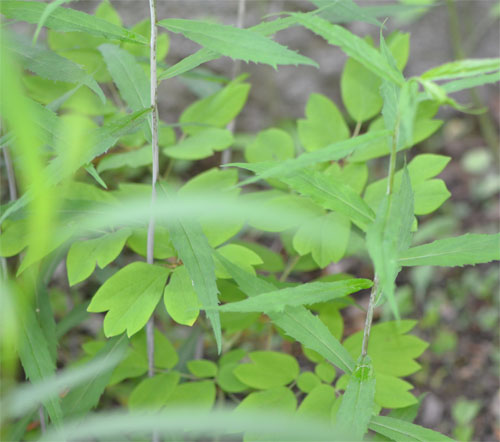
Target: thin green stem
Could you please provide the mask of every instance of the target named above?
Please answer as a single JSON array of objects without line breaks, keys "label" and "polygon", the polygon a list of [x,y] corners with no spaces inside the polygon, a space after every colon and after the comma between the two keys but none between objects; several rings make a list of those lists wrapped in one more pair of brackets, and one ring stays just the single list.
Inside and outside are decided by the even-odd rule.
[{"label": "thin green stem", "polygon": [[361,120],[356,123],[352,137],[353,138],[354,138],[359,135],[362,124]]},{"label": "thin green stem", "polygon": [[370,295],[369,303],[365,320],[365,324],[364,329],[362,345],[361,356],[364,357],[367,355],[367,351],[370,334],[373,317],[373,313],[376,301],[377,294],[378,290],[378,278],[375,274],[374,283]]},{"label": "thin green stem", "polygon": [[285,282],[288,277],[300,259],[300,255],[297,255],[289,260],[284,270],[279,279],[280,282]]},{"label": "thin green stem", "polygon": [[[151,21],[150,61],[150,69],[151,101],[152,110],[151,114],[152,128],[152,182],[151,205],[151,214],[148,227],[147,240],[147,262],[152,265],[154,261],[154,243],[155,221],[153,211],[156,201],[156,185],[158,178],[159,163],[158,142],[158,119],[157,96],[157,73],[156,62],[157,40],[156,13],[156,7],[155,0],[149,0]],[[148,377],[154,376],[154,317],[152,315],[146,326],[148,365]],[[153,433],[153,441],[159,437]]]}]

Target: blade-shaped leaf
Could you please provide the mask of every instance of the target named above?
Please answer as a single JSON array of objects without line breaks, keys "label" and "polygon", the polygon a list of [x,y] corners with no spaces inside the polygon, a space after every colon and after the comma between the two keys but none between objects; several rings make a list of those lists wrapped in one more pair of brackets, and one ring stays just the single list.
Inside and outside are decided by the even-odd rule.
[{"label": "blade-shaped leaf", "polygon": [[[18,348],[18,352],[23,368],[28,379],[34,384],[38,383],[54,375],[56,368],[55,362],[52,358],[49,351],[49,345],[32,308],[26,306],[20,313],[19,317],[20,325],[20,334]],[[51,397],[42,401],[53,423],[57,426],[62,425],[63,415],[58,397]]]},{"label": "blade-shaped leaf", "polygon": [[376,381],[373,372],[373,368],[369,356],[360,359],[353,374],[350,376],[348,385],[342,398],[342,402],[336,417],[338,424],[337,426],[342,434],[351,435],[349,440],[356,441],[363,440],[363,436],[367,432],[369,423],[374,409],[375,383]]},{"label": "blade-shaped leaf", "polygon": [[115,45],[109,44],[104,44],[99,46],[99,50],[103,56],[109,71],[113,79],[119,90],[120,94],[134,112],[151,106],[149,79],[147,78],[143,69],[137,62],[134,56],[125,50]]},{"label": "blade-shaped leaf", "polygon": [[393,440],[400,441],[425,442],[453,442],[453,439],[434,431],[406,421],[385,416],[373,416],[370,421],[369,428],[374,431]]},{"label": "blade-shaped leaf", "polygon": [[290,188],[311,199],[325,208],[345,215],[358,225],[362,230],[366,230],[369,225],[375,220],[375,214],[354,189],[331,177],[328,177],[322,173],[311,170],[304,170],[296,172],[291,176],[285,178],[277,177],[282,181],[286,183]]},{"label": "blade-shaped leaf", "polygon": [[218,305],[218,291],[216,283],[215,266],[212,255],[212,249],[199,224],[195,220],[190,221],[172,220],[168,222],[168,227],[173,245],[177,251],[179,257],[183,262],[191,279],[194,288],[212,326],[219,353],[221,349],[222,333],[219,312],[215,309]]},{"label": "blade-shaped leaf", "polygon": [[102,103],[106,103],[106,99],[102,90],[93,78],[84,71],[80,66],[52,51],[28,44],[17,38],[14,43],[10,46],[10,50],[20,58],[24,67],[39,76],[47,79],[78,84],[81,83],[87,86],[98,95]]},{"label": "blade-shaped leaf", "polygon": [[176,33],[180,33],[204,47],[234,59],[269,64],[275,68],[279,65],[294,65],[303,64],[317,66],[315,62],[259,34],[248,29],[242,29],[231,26],[217,24],[208,22],[182,19],[167,19],[158,21],[158,25]]},{"label": "blade-shaped leaf", "polygon": [[[73,31],[82,32],[102,37],[146,45],[148,44],[147,40],[142,36],[134,33],[126,29],[94,16],[70,8],[56,7],[45,20],[45,26],[51,29],[64,32],[69,32]],[[46,4],[33,1],[16,1],[8,0],[1,2],[0,9],[0,13],[9,18],[37,24],[45,13]]]},{"label": "blade-shaped leaf", "polygon": [[128,341],[124,335],[109,339],[101,350],[98,351],[92,361],[100,361],[104,362],[108,360],[115,361],[112,365],[106,369],[97,373],[83,385],[71,390],[64,398],[62,404],[64,413],[66,417],[74,417],[84,415],[98,404],[100,398],[110,380],[113,370],[118,362],[122,360],[125,355],[127,349]]},{"label": "blade-shaped leaf", "polygon": [[335,0],[309,0],[318,8],[324,8],[319,14],[329,20],[333,20],[337,23],[357,21],[361,21],[378,26],[383,25],[376,19],[375,15],[368,12],[363,8],[359,7],[353,0],[344,0],[340,2]]},{"label": "blade-shaped leaf", "polygon": [[298,306],[322,302],[346,296],[357,291],[372,287],[372,281],[365,279],[348,279],[345,280],[327,283],[317,282],[306,283],[295,287],[291,287],[262,294],[237,302],[226,304],[218,308],[220,311],[243,312],[282,312],[286,306]]},{"label": "blade-shaped leaf", "polygon": [[434,241],[434,242],[411,248],[402,252],[399,257],[398,264],[404,266],[424,266],[428,265],[435,266],[455,266],[474,265],[480,263],[486,263],[500,260],[500,233],[495,234],[466,234],[461,236]]},{"label": "blade-shaped leaf", "polygon": [[[269,316],[275,325],[281,328],[290,336],[307,347],[318,352],[335,365],[345,371],[351,373],[354,369],[355,363],[351,356],[335,337],[330,332],[324,323],[303,306],[286,307],[283,313],[270,313]],[[226,268],[228,272],[247,296],[251,297],[270,292],[277,291],[274,285],[248,273],[219,254],[216,256]]]},{"label": "blade-shaped leaf", "polygon": [[405,166],[400,190],[397,194],[386,195],[379,207],[376,220],[367,231],[367,247],[379,280],[379,287],[387,298],[396,317],[400,318],[394,296],[396,278],[401,266],[397,263],[398,255],[409,247],[411,240],[411,227],[413,223],[414,212],[413,205],[413,194],[408,172]]},{"label": "blade-shaped leaf", "polygon": [[291,16],[295,18],[297,22],[323,38],[330,44],[338,46],[350,57],[356,60],[378,76],[399,85],[404,84],[404,78],[400,72],[394,67],[390,65],[380,53],[361,38],[355,35],[346,29],[338,25],[333,25],[326,20],[318,16],[301,13],[292,13]]},{"label": "blade-shaped leaf", "polygon": [[425,72],[421,76],[422,79],[435,81],[440,80],[452,79],[468,77],[489,73],[500,70],[500,58],[487,58],[483,59],[467,59],[454,61],[431,69]]},{"label": "blade-shaped leaf", "polygon": [[449,82],[442,85],[441,86],[447,93],[451,93],[487,84],[500,82],[500,71],[492,74],[487,74],[471,77],[469,77]]},{"label": "blade-shaped leaf", "polygon": [[383,131],[375,131],[337,143],[330,145],[316,151],[305,153],[294,159],[282,161],[277,164],[274,162],[265,162],[249,164],[247,163],[231,163],[226,166],[234,166],[250,170],[258,174],[238,184],[241,186],[255,182],[264,179],[291,174],[296,171],[315,164],[328,161],[336,161],[349,155],[357,148],[368,145],[380,140],[384,140],[390,132],[385,130]]}]

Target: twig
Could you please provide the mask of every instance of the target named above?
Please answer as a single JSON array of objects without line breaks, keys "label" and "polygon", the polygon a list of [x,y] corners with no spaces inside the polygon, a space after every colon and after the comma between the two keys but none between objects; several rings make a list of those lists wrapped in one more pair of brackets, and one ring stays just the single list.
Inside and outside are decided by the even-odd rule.
[{"label": "twig", "polygon": [[[156,41],[157,37],[156,20],[156,9],[155,0],[149,0],[151,19],[150,67],[151,101],[152,112],[151,110],[152,132],[152,182],[151,205],[151,214],[149,222],[147,238],[147,264],[153,264],[154,260],[154,242],[155,222],[153,209],[156,202],[156,185],[158,177],[158,165],[159,161],[158,154],[158,120],[157,97],[157,82],[156,59]],[[152,315],[146,327],[148,362],[148,377],[154,376],[154,319]]]},{"label": "twig", "polygon": [[[236,25],[238,28],[242,28],[244,23],[245,10],[246,4],[246,0],[239,0],[238,7],[237,17],[237,21]],[[232,154],[231,147],[229,147],[222,152],[221,160],[221,164],[226,164],[230,162]],[[237,75],[240,69],[241,60],[237,60],[233,64],[232,75],[233,80]],[[227,128],[230,132],[234,132],[236,119],[234,119],[228,124]]]}]

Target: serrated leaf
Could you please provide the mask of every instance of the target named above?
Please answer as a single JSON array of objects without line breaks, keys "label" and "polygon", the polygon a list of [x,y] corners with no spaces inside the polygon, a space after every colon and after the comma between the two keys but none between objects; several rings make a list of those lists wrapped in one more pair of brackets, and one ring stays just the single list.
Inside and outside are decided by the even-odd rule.
[{"label": "serrated leaf", "polygon": [[[45,22],[45,26],[51,29],[64,32],[70,32],[72,31],[83,32],[91,35],[146,45],[149,44],[145,38],[126,29],[94,16],[70,8],[56,7],[47,18]],[[8,18],[14,19],[31,23],[38,23],[45,11],[46,4],[33,1],[2,1],[0,12]]]},{"label": "serrated leaf", "polygon": [[301,142],[307,151],[314,151],[329,145],[349,138],[350,132],[348,127],[342,115],[335,104],[328,98],[320,94],[311,94],[308,100],[305,111],[306,119],[299,119],[297,122],[298,135]]},{"label": "serrated leaf", "polygon": [[378,26],[382,26],[382,24],[377,20],[375,15],[367,11],[370,8],[361,8],[353,0],[348,0],[340,2],[329,0],[310,0],[318,9],[323,8],[319,11],[314,11],[319,13],[318,14],[332,22],[340,23],[345,22],[361,21]]},{"label": "serrated leaf", "polygon": [[191,279],[194,288],[212,326],[219,354],[221,350],[221,341],[222,337],[219,313],[215,309],[218,304],[218,290],[216,284],[215,267],[212,255],[212,250],[199,224],[193,220],[189,222],[178,220],[169,220],[168,227],[172,241],[179,257],[183,262]]},{"label": "serrated leaf", "polygon": [[414,217],[413,196],[409,175],[405,166],[401,187],[398,193],[387,195],[379,206],[376,219],[367,231],[366,239],[368,251],[373,262],[379,283],[379,287],[389,302],[395,316],[400,318],[395,299],[395,281],[400,269],[397,260],[400,254],[410,246],[411,240],[411,229]]},{"label": "serrated leaf", "polygon": [[318,16],[302,13],[292,13],[291,16],[295,18],[297,22],[323,38],[329,43],[340,47],[346,54],[359,62],[381,78],[399,85],[403,84],[404,78],[398,70],[390,65],[378,51],[372,47],[362,39],[341,26],[331,24],[326,20]]},{"label": "serrated leaf", "polygon": [[485,58],[483,59],[470,59],[458,60],[435,67],[425,72],[421,76],[421,78],[427,80],[446,80],[474,76],[489,73],[500,70],[500,58]]},{"label": "serrated leaf", "polygon": [[85,85],[95,92],[103,104],[107,101],[102,90],[93,78],[89,75],[78,65],[54,52],[36,46],[32,46],[23,42],[22,40],[18,39],[8,48],[20,58],[24,67],[39,76],[51,80],[78,84],[80,83]]},{"label": "serrated leaf", "polygon": [[107,280],[99,289],[94,296],[88,308],[88,312],[99,312],[108,311],[104,320],[104,332],[107,337],[118,335],[126,331],[129,337],[141,330],[150,318],[162,294],[170,269],[140,262],[134,262],[121,269]]},{"label": "serrated leaf", "polygon": [[[65,417],[76,417],[84,415],[93,408],[96,407],[104,391],[110,380],[115,367],[113,366],[107,370],[97,374],[84,385],[81,385],[69,391],[64,397],[62,404]],[[124,336],[109,339],[103,347],[97,352],[93,358],[94,360],[116,358],[117,361],[121,361],[125,355],[127,347],[128,341]]]},{"label": "serrated leaf", "polygon": [[161,151],[166,155],[172,158],[188,160],[197,160],[209,157],[213,155],[215,151],[221,151],[229,147],[233,142],[233,136],[231,132],[225,129],[215,128],[210,128],[196,133],[189,137],[182,140],[174,146],[168,146]]},{"label": "serrated leaf", "polygon": [[102,236],[98,238],[84,241],[78,241],[72,244],[69,250],[66,263],[69,283],[71,286],[84,280],[92,274],[95,268],[96,264],[102,269],[115,260],[122,250],[128,237],[132,233],[130,229],[126,228]]},{"label": "serrated leaf", "polygon": [[141,410],[156,411],[163,407],[179,383],[180,375],[176,372],[158,374],[152,377],[147,378],[141,381],[132,391],[129,398],[128,405],[129,409],[134,410]]},{"label": "serrated leaf", "polygon": [[350,435],[350,440],[355,441],[362,440],[368,429],[368,425],[375,405],[374,401],[376,380],[373,374],[373,370],[369,356],[361,359],[358,363],[354,372],[350,377],[346,390],[342,397],[342,402],[336,416],[338,431],[342,434]]},{"label": "serrated leaf", "polygon": [[444,435],[434,431],[414,424],[406,421],[385,416],[373,416],[368,427],[372,430],[393,440],[401,441],[424,442],[453,442],[453,440]]},{"label": "serrated leaf", "polygon": [[206,48],[232,58],[246,61],[268,64],[275,68],[279,65],[296,65],[301,64],[317,66],[315,62],[259,34],[248,29],[242,29],[232,26],[222,25],[210,22],[180,19],[167,19],[158,21],[158,25],[176,33],[181,33],[186,37]]},{"label": "serrated leaf", "polygon": [[271,161],[278,162],[284,160],[293,158],[295,155],[295,147],[293,139],[288,133],[281,129],[271,128],[266,130],[259,132],[256,138],[245,147],[245,158],[248,162],[253,163],[267,161]]},{"label": "serrated leaf", "polygon": [[431,243],[413,247],[401,253],[398,260],[399,265],[408,266],[422,266],[426,265],[443,266],[455,266],[472,265],[500,260],[500,233],[495,234],[468,234],[456,237],[438,240]]},{"label": "serrated leaf", "polygon": [[238,302],[230,303],[219,307],[219,311],[246,312],[283,312],[286,306],[297,306],[309,304],[313,304],[343,297],[360,290],[372,287],[372,281],[365,279],[347,279],[342,281],[330,282],[312,282],[292,287],[285,288],[257,295]]},{"label": "serrated leaf", "polygon": [[103,56],[109,71],[122,97],[133,111],[137,111],[141,109],[149,108],[151,104],[149,80],[143,69],[137,62],[133,56],[125,50],[115,45],[109,44],[103,44],[99,46],[99,50]]},{"label": "serrated leaf", "polygon": [[173,320],[178,323],[189,326],[193,325],[198,317],[200,309],[197,295],[193,287],[192,282],[185,266],[182,266],[175,269],[172,274],[169,282],[164,291],[164,302],[166,310]]},{"label": "serrated leaf", "polygon": [[264,179],[291,174],[296,171],[315,164],[328,161],[336,161],[344,158],[360,147],[365,145],[369,145],[380,139],[385,141],[388,131],[382,131],[375,131],[337,143],[327,146],[319,150],[305,153],[293,159],[282,161],[278,164],[271,162],[264,162],[251,164],[245,163],[233,163],[225,165],[227,166],[234,166],[250,170],[256,173],[256,176],[248,179],[238,184],[242,186]]},{"label": "serrated leaf", "polygon": [[286,183],[290,188],[305,196],[309,197],[315,202],[327,209],[335,211],[349,218],[364,231],[375,219],[374,213],[356,192],[350,187],[319,172],[311,170],[304,170],[287,177],[277,177],[282,181]]},{"label": "serrated leaf", "polygon": [[[284,330],[284,332],[307,347],[319,353],[331,362],[346,372],[352,372],[355,365],[354,360],[340,343],[330,332],[318,317],[314,316],[310,311],[301,306],[296,307],[286,307],[284,313],[270,313],[269,315],[274,324]],[[247,296],[252,297],[276,290],[274,285],[249,274],[220,255],[218,257],[241,289]]]}]

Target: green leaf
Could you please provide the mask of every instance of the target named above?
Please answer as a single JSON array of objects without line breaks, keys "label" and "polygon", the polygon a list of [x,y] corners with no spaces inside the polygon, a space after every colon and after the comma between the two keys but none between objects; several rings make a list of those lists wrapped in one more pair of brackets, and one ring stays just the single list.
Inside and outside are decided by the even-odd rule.
[{"label": "green leaf", "polygon": [[[157,40],[156,57],[158,62],[163,60],[166,56],[168,52],[170,43],[168,33],[157,34]],[[137,57],[148,60],[150,56],[150,51],[149,47],[141,46],[129,43],[125,43],[121,46],[128,52]],[[131,29],[131,31],[144,37],[149,42],[151,39],[151,23],[149,19],[145,19],[135,24]]]},{"label": "green leaf", "polygon": [[[25,305],[20,309],[18,318],[19,324],[19,340],[17,346],[17,351],[26,376],[33,384],[39,383],[55,374],[56,367],[55,362],[52,358],[49,351],[49,345],[43,332],[33,309],[29,305]],[[59,397],[52,397],[42,402],[55,426],[59,426],[62,424],[63,414],[61,409]],[[17,293],[20,298],[25,294]]]},{"label": "green leaf", "polygon": [[279,179],[287,184],[290,188],[311,199],[326,209],[333,210],[347,217],[359,226],[362,230],[366,230],[369,225],[374,221],[375,217],[373,212],[357,193],[350,187],[319,172],[311,170],[304,170],[287,177],[279,177]]},{"label": "green leaf", "polygon": [[425,80],[441,80],[461,78],[485,74],[500,70],[500,58],[485,58],[483,59],[467,59],[454,61],[431,69],[425,72],[420,77]]},{"label": "green leaf", "polygon": [[[218,253],[235,264],[252,274],[255,275],[254,267],[262,263],[260,256],[245,246],[234,244],[228,244],[217,249]],[[222,279],[230,279],[231,275],[226,271],[223,265],[216,260],[215,262],[216,268],[216,277]]]},{"label": "green leaf", "polygon": [[486,84],[495,83],[500,82],[500,71],[492,74],[486,74],[473,77],[469,77],[449,82],[441,85],[442,89],[447,93],[451,93],[460,91],[466,89],[472,88]]},{"label": "green leaf", "polygon": [[452,442],[453,440],[444,435],[434,431],[414,424],[403,420],[396,419],[386,416],[373,416],[368,427],[373,431],[394,440],[401,441],[424,442]]},{"label": "green leaf", "polygon": [[69,283],[72,286],[88,278],[94,271],[96,264],[102,269],[116,259],[121,252],[127,239],[132,233],[130,229],[126,228],[102,236],[94,239],[83,241],[78,241],[72,244],[69,250],[66,263]]},{"label": "green leaf", "polygon": [[405,166],[401,187],[397,194],[387,195],[380,205],[375,222],[368,228],[366,238],[368,251],[374,264],[376,274],[378,275],[379,287],[389,302],[395,316],[399,319],[399,314],[395,298],[395,281],[400,269],[397,260],[400,254],[410,246],[411,240],[411,229],[414,217],[413,196],[409,175]]},{"label": "green leaf", "polygon": [[29,245],[28,226],[28,222],[25,220],[19,220],[13,221],[9,220],[2,224],[2,230],[0,234],[0,256],[7,257],[15,256]]},{"label": "green leaf", "polygon": [[101,159],[97,167],[97,171],[100,173],[109,170],[125,167],[135,168],[151,164],[152,160],[151,147],[146,145],[145,147],[127,152],[122,153],[110,154]]},{"label": "green leaf", "polygon": [[172,274],[169,282],[164,291],[164,302],[167,312],[175,322],[189,326],[193,325],[198,317],[200,311],[198,297],[193,287],[192,282],[185,266],[182,266],[175,269]]},{"label": "green leaf", "polygon": [[329,385],[319,384],[312,389],[302,401],[297,411],[297,416],[305,416],[313,418],[317,420],[319,419],[330,422],[332,409],[337,399],[335,389]]},{"label": "green leaf", "polygon": [[170,408],[175,408],[184,407],[195,408],[199,410],[210,410],[215,402],[216,390],[214,382],[206,380],[207,381],[191,382],[187,382],[179,384],[168,398],[165,405]]},{"label": "green leaf", "polygon": [[[271,313],[269,315],[274,324],[282,329],[290,336],[305,346],[319,353],[331,362],[346,372],[352,372],[355,365],[354,360],[336,338],[330,333],[328,329],[321,321],[308,310],[301,306],[297,307],[286,307],[284,313]],[[257,277],[251,275],[229,261],[219,255],[218,257],[241,289],[246,294],[250,297],[276,290],[275,286]]]},{"label": "green leaf", "polygon": [[99,50],[103,56],[114,82],[117,86],[121,96],[133,111],[151,107],[150,88],[149,80],[141,66],[136,62],[135,57],[130,54],[125,50],[115,45],[109,44],[103,44],[99,46]]},{"label": "green leaf", "polygon": [[[348,218],[337,213],[329,213],[302,225],[295,234],[293,238],[293,248],[302,256],[311,253],[314,260],[320,268],[324,268],[333,262],[336,263],[344,256],[349,239],[350,229],[350,222]],[[313,237],[310,232],[315,232]]]},{"label": "green leaf", "polygon": [[204,47],[235,59],[267,64],[277,69],[277,65],[296,65],[301,64],[317,66],[315,62],[259,34],[248,29],[242,29],[232,26],[222,25],[210,22],[180,19],[167,19],[158,21],[158,25],[164,27],[172,32],[181,33],[186,37]]},{"label": "green leaf", "polygon": [[[203,126],[211,126],[219,128],[223,128],[238,115],[246,101],[251,86],[247,83],[242,83],[241,77],[234,80],[221,90],[192,104],[185,109],[179,118],[179,122],[184,124],[182,127],[184,133],[188,135],[193,135],[207,129]],[[192,123],[192,125],[187,125],[187,123]]]},{"label": "green leaf", "polygon": [[[156,226],[154,234],[154,259],[166,259],[175,256],[175,250],[171,242],[169,233],[167,229],[161,226]],[[138,229],[135,229],[127,241],[127,246],[136,253],[144,257],[147,257],[147,228],[142,228]]]},{"label": "green leaf", "polygon": [[244,391],[250,388],[245,384],[238,380],[238,379],[234,374],[234,369],[239,365],[236,361],[231,363],[228,363],[221,366],[218,371],[216,380],[218,385],[223,391],[231,393],[239,393]]},{"label": "green leaf", "polygon": [[296,379],[299,373],[299,366],[295,358],[287,354],[269,351],[255,351],[249,353],[249,357],[252,363],[246,364],[242,364],[236,367],[233,372],[240,381],[250,387],[258,389],[269,389],[284,386]]},{"label": "green leaf", "polygon": [[336,375],[336,371],[334,367],[330,364],[326,362],[319,362],[315,367],[315,372],[318,377],[324,382],[328,384],[330,384],[334,380]]},{"label": "green leaf", "polygon": [[307,151],[314,151],[334,143],[348,139],[350,134],[349,128],[347,126],[342,115],[335,104],[329,99],[323,95],[315,93],[310,95],[305,110],[306,119],[299,119],[297,122],[297,128],[300,141]]},{"label": "green leaf", "polygon": [[337,413],[337,426],[342,434],[350,434],[350,440],[357,441],[362,440],[368,429],[368,425],[374,409],[375,385],[376,381],[373,374],[373,370],[370,357],[360,358],[354,373],[350,376],[348,385],[342,398],[342,402]]},{"label": "green leaf", "polygon": [[[67,32],[75,31],[106,38],[147,45],[147,40],[143,37],[105,20],[90,15],[83,12],[68,8],[56,7],[47,18],[45,22],[45,26],[58,31]],[[1,6],[1,13],[8,18],[14,19],[31,23],[38,23],[45,11],[46,4],[32,1],[2,1]]]},{"label": "green leaf", "polygon": [[141,381],[133,390],[130,394],[128,402],[129,409],[134,410],[142,410],[155,411],[160,409],[165,405],[179,383],[180,375],[175,372],[159,374]]},{"label": "green leaf", "polygon": [[[414,404],[416,400],[407,390],[411,389],[412,385],[399,379],[398,377],[407,376],[414,373],[420,369],[420,365],[415,361],[429,345],[415,336],[405,334],[416,325],[416,321],[408,320],[402,320],[377,324],[372,327],[367,351],[372,361],[376,383],[375,402],[379,405],[386,408],[399,408]],[[352,335],[345,340],[343,345],[353,357],[357,357],[361,351],[363,336],[363,332],[361,331]]]},{"label": "green leaf", "polygon": [[249,162],[253,163],[267,161],[271,161],[278,162],[284,160],[293,158],[295,155],[295,147],[294,142],[290,134],[281,129],[271,128],[266,130],[259,132],[256,138],[245,147],[245,159]]},{"label": "green leaf", "polygon": [[17,38],[16,41],[8,48],[20,58],[24,67],[39,76],[50,80],[78,84],[84,84],[94,91],[103,104],[107,101],[102,90],[93,78],[89,75],[78,65],[52,51],[43,49],[37,46],[32,46]]},{"label": "green leaf", "polygon": [[500,260],[500,233],[495,234],[468,234],[456,237],[438,240],[430,243],[411,248],[401,253],[398,260],[398,265],[409,266],[422,266],[426,265],[441,266],[455,266],[472,265]]},{"label": "green leaf", "polygon": [[[415,206],[414,211],[416,215],[421,215],[429,213],[435,210],[445,201],[449,198],[450,194],[442,180],[429,180],[440,173],[447,165],[451,158],[447,156],[432,154],[423,154],[415,156],[408,165],[408,171],[411,183],[414,193],[414,202]],[[370,207],[375,208],[380,204],[384,197],[387,186],[387,178],[385,178],[370,184],[366,189],[364,199]],[[401,183],[403,175],[403,168],[394,174],[394,190],[397,191],[401,188]]]},{"label": "green leaf", "polygon": [[216,284],[215,267],[212,255],[212,250],[199,224],[193,220],[189,222],[177,219],[169,221],[168,226],[172,241],[179,257],[183,262],[191,279],[195,291],[202,306],[206,311],[207,316],[212,326],[219,354],[221,350],[221,327],[219,313],[215,308],[218,304],[218,290]]},{"label": "green leaf", "polygon": [[309,372],[304,372],[299,375],[297,379],[297,385],[300,390],[305,393],[309,393],[317,386],[321,384],[321,382],[317,375],[313,373],[308,371]]},{"label": "green leaf", "polygon": [[147,264],[143,262],[134,262],[121,269],[107,280],[99,289],[94,296],[88,308],[88,312],[99,312],[108,311],[104,320],[104,332],[107,337],[118,335],[126,331],[129,337],[141,330],[150,318],[160,298],[170,271],[166,268]]},{"label": "green leaf", "polygon": [[[235,197],[240,193],[240,189],[234,187],[238,180],[238,175],[236,170],[222,170],[214,168],[195,176],[185,184],[179,191],[179,196],[184,197],[194,196],[206,192],[212,192],[231,198]],[[220,214],[215,211],[207,211],[198,218],[198,220],[209,243],[213,248],[225,242],[239,232],[245,223],[244,217],[237,216],[232,219],[221,219]]]},{"label": "green leaf", "polygon": [[268,389],[264,391],[252,393],[245,397],[235,409],[235,415],[245,411],[268,410],[278,410],[283,413],[292,413],[296,410],[297,401],[293,393],[287,387],[278,387],[276,388]]},{"label": "green leaf", "polygon": [[345,163],[341,166],[338,162],[334,162],[322,172],[338,181],[339,181],[355,190],[359,194],[361,194],[364,188],[368,178],[368,168],[366,164],[362,163]]},{"label": "green leaf", "polygon": [[[85,384],[78,386],[65,395],[62,404],[65,417],[76,417],[84,415],[93,408],[97,406],[102,395],[111,378],[114,367],[114,365],[107,370],[97,374]],[[122,360],[126,353],[128,341],[124,336],[108,339],[106,343],[95,355],[92,360],[106,360],[115,357],[118,361]]]},{"label": "green leaf", "polygon": [[318,12],[318,14],[332,22],[340,23],[341,22],[346,22],[361,21],[378,26],[382,25],[376,18],[376,16],[367,11],[368,8],[359,7],[354,1],[350,0],[340,2],[336,2],[331,0],[309,0],[319,9],[313,12]]},{"label": "green leaf", "polygon": [[[171,369],[177,365],[179,358],[177,352],[172,344],[161,330],[155,329],[154,331],[155,353],[154,352],[155,367],[162,369]],[[147,339],[145,331],[141,331],[132,337],[131,341],[133,349],[137,351],[143,357],[139,358],[147,363]]]},{"label": "green leaf", "polygon": [[389,64],[379,52],[362,39],[341,26],[331,24],[326,20],[318,16],[302,13],[291,13],[290,15],[296,19],[298,23],[306,27],[316,34],[322,37],[329,43],[340,47],[343,52],[357,61],[381,78],[399,85],[403,84],[404,78],[400,72]]},{"label": "green leaf", "polygon": [[195,376],[201,378],[215,377],[217,374],[217,365],[213,361],[202,359],[197,360],[187,361],[187,367],[190,372]]},{"label": "green leaf", "polygon": [[221,151],[231,146],[234,140],[231,132],[225,129],[211,128],[196,133],[189,137],[184,139],[175,145],[164,148],[163,153],[172,158],[188,160],[197,160],[209,157],[213,155],[215,151]]},{"label": "green leaf", "polygon": [[355,150],[365,145],[369,145],[380,139],[385,141],[386,137],[389,133],[387,130],[369,133],[337,143],[327,146],[319,150],[305,153],[294,159],[282,161],[278,164],[270,162],[266,162],[250,164],[246,163],[232,163],[225,166],[234,166],[250,170],[258,174],[240,183],[241,186],[255,182],[264,179],[291,174],[296,171],[315,164],[330,161],[336,161],[344,158],[349,155]]},{"label": "green leaf", "polygon": [[298,306],[306,304],[313,304],[343,297],[360,290],[372,287],[372,281],[365,279],[347,279],[342,281],[330,282],[312,282],[292,287],[285,288],[268,292],[254,296],[241,301],[227,304],[219,307],[219,311],[246,312],[263,312],[267,313],[276,312],[283,312],[286,306]]}]

